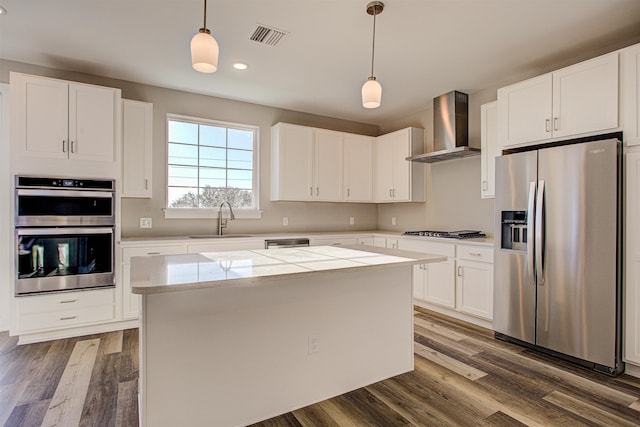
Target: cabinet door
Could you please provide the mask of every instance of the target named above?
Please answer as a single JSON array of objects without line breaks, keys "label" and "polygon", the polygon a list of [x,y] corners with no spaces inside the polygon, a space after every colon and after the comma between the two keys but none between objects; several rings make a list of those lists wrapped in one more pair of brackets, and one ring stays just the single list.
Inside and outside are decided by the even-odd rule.
[{"label": "cabinet door", "polygon": [[622,121],[621,125],[623,129],[625,142],[626,146],[631,146],[640,145],[640,44],[621,50],[621,69],[620,74],[621,78],[620,87]]},{"label": "cabinet door", "polygon": [[394,174],[395,152],[394,139],[392,134],[388,134],[376,138],[376,200],[379,201],[393,201],[392,195],[394,186],[394,182],[395,172]]},{"label": "cabinet door", "polygon": [[111,162],[115,161],[115,111],[114,104],[116,100],[113,89],[85,85],[69,84],[69,137],[70,143],[69,158],[77,160],[84,160]]},{"label": "cabinet door", "polygon": [[64,82],[16,74],[11,75],[11,85],[12,97],[15,93],[15,108],[12,112],[12,125],[15,129],[16,140],[14,142],[21,156],[27,156],[64,159],[68,157],[68,84]]},{"label": "cabinet door", "polygon": [[122,100],[122,112],[123,118],[122,122],[123,132],[122,142],[123,146],[122,167],[122,197],[141,197],[152,198],[152,143],[153,106],[151,103],[127,100]]},{"label": "cabinet door", "polygon": [[447,261],[435,263],[424,264],[425,274],[425,279],[424,300],[428,302],[450,308],[455,308],[456,301],[455,296],[455,291],[456,287],[455,280],[455,261],[449,258]]},{"label": "cabinet door", "polygon": [[640,364],[640,152],[634,152],[626,155],[626,210],[625,267],[625,324],[623,329],[625,333],[625,360],[633,363]]},{"label": "cabinet door", "polygon": [[558,71],[553,73],[553,137],[561,137],[602,130],[611,129],[618,127],[618,53],[614,52]]},{"label": "cabinet door", "polygon": [[543,141],[551,138],[552,98],[552,74],[546,74],[498,90],[498,106],[501,145],[506,147],[530,142]]},{"label": "cabinet door", "polygon": [[457,309],[462,312],[491,320],[493,316],[493,264],[463,260],[458,260],[456,284],[457,292],[456,301]]},{"label": "cabinet door", "polygon": [[314,141],[314,178],[313,199],[321,201],[342,201],[342,179],[343,157],[343,133],[320,129],[316,129]]},{"label": "cabinet door", "polygon": [[373,199],[373,171],[374,149],[374,139],[371,137],[353,134],[345,134],[344,139],[343,198],[345,201],[364,202],[371,202]]},{"label": "cabinet door", "polygon": [[412,183],[411,168],[411,163],[405,159],[411,155],[411,137],[410,128],[391,133],[394,138],[393,144],[394,148],[393,156],[394,168],[394,183],[392,195],[394,201],[411,201],[411,187]]},{"label": "cabinet door", "polygon": [[499,155],[497,145],[497,102],[491,102],[481,106],[481,198],[495,198],[495,157]]},{"label": "cabinet door", "polygon": [[309,127],[291,125],[287,124],[277,124],[272,129],[272,200],[312,200],[313,184],[313,147],[314,129]]}]

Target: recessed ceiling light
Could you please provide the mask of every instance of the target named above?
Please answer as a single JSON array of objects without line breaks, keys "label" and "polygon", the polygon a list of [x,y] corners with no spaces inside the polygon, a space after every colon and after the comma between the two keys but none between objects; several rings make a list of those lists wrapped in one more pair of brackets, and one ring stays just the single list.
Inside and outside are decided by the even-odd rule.
[{"label": "recessed ceiling light", "polygon": [[0,7],[0,15],[4,15],[8,13],[7,12],[5,8],[1,6]]},{"label": "recessed ceiling light", "polygon": [[233,64],[233,67],[238,70],[245,70],[248,68],[248,64],[241,62],[237,62]]}]

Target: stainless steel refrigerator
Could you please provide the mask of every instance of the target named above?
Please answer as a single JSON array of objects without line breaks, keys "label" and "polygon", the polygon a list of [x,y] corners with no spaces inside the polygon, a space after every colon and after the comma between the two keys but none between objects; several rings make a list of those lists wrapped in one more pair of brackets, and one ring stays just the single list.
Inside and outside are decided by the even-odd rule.
[{"label": "stainless steel refrigerator", "polygon": [[621,359],[622,279],[621,143],[616,138],[549,147],[503,155],[496,159],[496,198],[494,314],[493,325],[496,338],[518,343],[570,360],[614,377],[625,369]]}]

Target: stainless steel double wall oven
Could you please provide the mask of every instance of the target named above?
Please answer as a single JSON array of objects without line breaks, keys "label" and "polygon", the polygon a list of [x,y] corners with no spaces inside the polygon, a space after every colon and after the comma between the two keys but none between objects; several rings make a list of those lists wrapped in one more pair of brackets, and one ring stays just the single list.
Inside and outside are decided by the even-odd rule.
[{"label": "stainless steel double wall oven", "polygon": [[16,176],[15,197],[16,281],[15,294],[19,296],[45,292],[114,286],[115,193],[113,180],[77,179],[24,176]]}]

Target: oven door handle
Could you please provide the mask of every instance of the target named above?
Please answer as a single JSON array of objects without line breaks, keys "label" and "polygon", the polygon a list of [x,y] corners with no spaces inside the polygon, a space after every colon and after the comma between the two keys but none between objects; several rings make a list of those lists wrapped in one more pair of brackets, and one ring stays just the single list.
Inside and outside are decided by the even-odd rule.
[{"label": "oven door handle", "polygon": [[16,232],[18,236],[29,235],[65,235],[76,234],[80,235],[97,234],[113,234],[114,230],[113,227],[80,228],[72,227],[66,227],[62,228],[17,228]]},{"label": "oven door handle", "polygon": [[95,191],[73,190],[51,190],[29,189],[17,189],[15,193],[19,196],[34,196],[57,197],[73,197],[92,198],[90,197],[99,198],[113,198],[113,191]]}]

